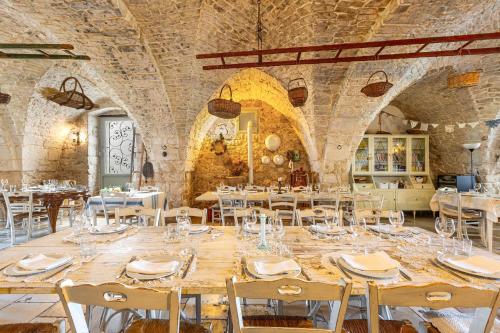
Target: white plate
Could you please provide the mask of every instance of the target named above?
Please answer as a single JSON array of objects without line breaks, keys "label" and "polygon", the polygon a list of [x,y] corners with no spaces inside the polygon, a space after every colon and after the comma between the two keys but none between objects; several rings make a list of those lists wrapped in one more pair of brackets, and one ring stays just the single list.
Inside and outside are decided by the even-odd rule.
[{"label": "white plate", "polygon": [[268,256],[264,257],[248,257],[246,260],[246,269],[248,273],[255,278],[264,279],[290,278],[298,277],[301,273],[301,270],[295,271],[284,272],[283,274],[271,275],[267,275],[257,274],[254,263],[256,261],[266,262],[271,263],[275,263],[283,261],[290,260],[291,259],[278,256]]},{"label": "white plate", "polygon": [[199,234],[207,232],[210,230],[210,227],[206,225],[193,225],[192,223],[189,234]]},{"label": "white plate", "polygon": [[343,268],[357,275],[364,277],[379,279],[392,279],[396,278],[399,274],[399,269],[393,269],[382,271],[367,271],[361,270],[354,268],[347,263],[342,257],[335,258],[331,257],[331,260],[336,260],[337,264]]},{"label": "white plate", "polygon": [[50,269],[40,270],[25,270],[17,266],[16,262],[3,270],[3,274],[7,276],[26,276],[38,274],[51,271],[59,268],[69,263],[73,260],[73,257],[63,254],[46,254],[47,257],[55,258],[56,259],[60,258],[67,257],[67,260],[62,261],[59,265]]},{"label": "white plate", "polygon": [[494,275],[485,274],[465,269],[447,261],[448,258],[452,258],[457,259],[466,258],[465,256],[457,255],[446,255],[442,256],[437,256],[437,261],[443,265],[453,270],[454,270],[474,276],[479,277],[499,280],[500,278],[500,273],[492,274]]},{"label": "white plate", "polygon": [[[147,274],[135,273],[126,271],[125,273],[128,277],[133,278],[139,280],[153,280],[158,279],[176,274],[184,265],[184,260],[181,256],[163,255],[158,255],[154,256],[143,257],[139,259],[147,260],[153,262],[162,262],[179,261],[179,269],[173,272],[154,274]],[[138,260],[139,258],[135,259]]]},{"label": "white plate", "polygon": [[315,225],[311,225],[310,227],[313,232],[315,232],[325,234],[330,234],[328,235],[335,234],[345,234],[346,232],[342,227],[334,226],[330,228],[327,225],[323,224],[317,224]]},{"label": "white plate", "polygon": [[129,228],[129,225],[124,224],[120,224],[120,225],[116,227],[111,225],[109,226],[102,226],[97,228],[99,229],[95,229],[95,227],[91,228],[89,231],[90,234],[99,235],[111,234],[115,233],[119,233],[123,232]]},{"label": "white plate", "polygon": [[[259,234],[260,232],[260,223],[258,223],[249,228],[245,227],[244,231],[247,232],[255,234]],[[266,225],[266,233],[269,233],[271,230],[271,225],[267,224]]]}]

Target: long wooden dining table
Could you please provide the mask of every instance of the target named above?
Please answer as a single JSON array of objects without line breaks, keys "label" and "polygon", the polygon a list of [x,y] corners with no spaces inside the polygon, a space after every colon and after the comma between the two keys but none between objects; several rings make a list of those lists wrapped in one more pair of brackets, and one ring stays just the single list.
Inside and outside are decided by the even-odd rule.
[{"label": "long wooden dining table", "polygon": [[[211,232],[190,236],[188,241],[176,243],[166,243],[164,235],[165,227],[142,227],[124,237],[108,242],[100,242],[95,238],[97,256],[90,261],[79,263],[45,280],[38,280],[30,278],[23,280],[13,280],[3,275],[3,267],[20,259],[29,254],[67,254],[79,259],[79,245],[66,241],[73,231],[68,229],[19,245],[2,250],[0,260],[0,293],[55,293],[55,283],[64,278],[72,279],[76,283],[101,283],[113,281],[132,285],[158,288],[181,287],[184,294],[226,294],[226,278],[236,276],[240,279],[251,279],[245,272],[242,258],[258,255],[269,256],[269,252],[257,250],[256,237],[247,238],[235,234],[235,227],[212,227]],[[334,282],[341,278],[347,278],[346,274],[326,260],[329,254],[335,255],[345,252],[362,251],[366,249],[386,251],[392,258],[400,262],[404,273],[389,283],[414,283],[434,281],[445,281],[459,283],[470,283],[476,285],[499,284],[498,280],[490,280],[454,273],[430,263],[441,245],[437,235],[418,228],[408,227],[404,237],[383,237],[372,231],[367,231],[356,238],[348,232],[339,239],[319,239],[304,227],[286,227],[283,242],[291,252],[291,256],[298,262],[302,269],[301,278],[315,281]],[[181,253],[187,247],[196,254],[185,277],[178,276],[168,279],[140,282],[119,274],[134,255],[137,258],[149,255]],[[354,282],[353,294],[362,295],[366,290],[366,279],[351,274]],[[500,260],[500,256],[478,248],[473,248],[474,253]]]},{"label": "long wooden dining table", "polygon": [[[285,194],[289,194],[294,196],[297,198],[297,202],[304,203],[310,203],[311,199],[314,198],[329,196],[336,196],[336,193],[330,193],[326,192],[316,193],[318,192],[310,193],[296,192],[294,193],[282,193]],[[203,202],[214,202],[218,201],[218,193],[214,191],[208,191],[196,197],[194,201]],[[248,201],[269,201],[270,192],[250,192],[246,194]],[[341,194],[340,199],[342,201],[348,201],[352,200],[352,194]],[[239,195],[238,191],[233,193],[236,195]]]}]

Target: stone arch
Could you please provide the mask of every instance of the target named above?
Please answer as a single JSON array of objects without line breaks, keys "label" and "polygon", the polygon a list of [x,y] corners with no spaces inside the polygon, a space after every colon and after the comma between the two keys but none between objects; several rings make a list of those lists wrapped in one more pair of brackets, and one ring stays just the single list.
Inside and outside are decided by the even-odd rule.
[{"label": "stone arch", "polygon": [[[290,104],[286,90],[277,79],[266,73],[257,69],[246,69],[239,72],[224,82],[232,87],[233,93],[233,97],[236,101],[247,100],[260,100],[266,103],[287,117],[306,150],[312,170],[316,171],[319,165],[317,150],[311,135],[308,123],[305,118],[301,108],[295,108]],[[192,171],[199,152],[201,143],[208,131],[215,122],[216,118],[208,113],[206,104],[197,116],[191,128],[187,150],[185,168],[187,172]],[[219,95],[219,89],[212,94],[211,99]]]},{"label": "stone arch", "polygon": [[[328,135],[321,175],[323,180],[328,183],[343,183],[348,182],[348,176],[352,159],[365,131],[381,110],[388,106],[408,89],[427,77],[442,74],[448,72],[460,72],[490,66],[494,56],[486,56],[473,58],[450,58],[424,59],[408,64],[391,64],[384,66],[385,71],[391,74],[394,85],[382,98],[368,98],[361,94],[360,90],[366,82],[366,78],[376,69],[372,64],[358,64],[351,68],[343,87],[330,122]],[[474,96],[474,91],[487,91],[486,86],[480,86],[471,88],[460,88],[465,90],[467,98],[472,105],[471,109],[474,113],[475,119],[479,121],[495,118],[491,113],[479,111],[476,103],[481,100]],[[490,156],[489,150],[494,149],[495,131],[491,131],[487,136],[488,143],[481,150],[481,157]],[[492,98],[490,108],[495,106],[496,100]],[[481,123],[479,128],[483,134],[485,126]],[[475,139],[487,140],[481,136]]]}]

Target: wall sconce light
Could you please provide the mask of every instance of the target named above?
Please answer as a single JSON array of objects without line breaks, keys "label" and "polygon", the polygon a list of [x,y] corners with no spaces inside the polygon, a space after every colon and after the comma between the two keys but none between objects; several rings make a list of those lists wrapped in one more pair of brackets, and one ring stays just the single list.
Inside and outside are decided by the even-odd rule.
[{"label": "wall sconce light", "polygon": [[76,144],[76,145],[80,145],[81,144],[82,138],[79,130],[74,130],[71,132],[71,136],[72,142]]}]

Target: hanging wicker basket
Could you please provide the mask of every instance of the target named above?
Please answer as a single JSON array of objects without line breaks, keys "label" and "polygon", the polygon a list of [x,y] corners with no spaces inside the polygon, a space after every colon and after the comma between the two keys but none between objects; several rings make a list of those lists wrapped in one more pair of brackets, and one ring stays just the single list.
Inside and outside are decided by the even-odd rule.
[{"label": "hanging wicker basket", "polygon": [[[73,77],[67,77],[62,83],[58,91],[54,89],[50,88],[44,88],[41,93],[48,99],[60,105],[77,109],[81,109],[90,110],[94,107],[94,103],[86,96],[80,83],[77,78]],[[71,89],[71,82],[73,82],[73,86]]]},{"label": "hanging wicker basket", "polygon": [[[290,81],[289,80],[288,87],[288,97],[291,104],[295,107],[300,107],[304,105],[307,100],[308,96],[308,91],[305,80],[302,78],[298,78]],[[292,83],[293,83],[294,87],[290,88]]]},{"label": "hanging wicker basket", "polygon": [[0,92],[0,104],[8,104],[10,102],[11,96],[7,94]]},{"label": "hanging wicker basket", "polygon": [[[392,83],[388,82],[388,78],[387,74],[383,71],[377,71],[372,74],[369,78],[367,82],[366,86],[361,89],[361,92],[365,94],[366,96],[371,97],[379,97],[385,94],[393,85]],[[385,82],[383,81],[379,82],[369,83],[372,77],[378,73],[383,73],[385,76]]]},{"label": "hanging wicker basket", "polygon": [[[213,115],[219,118],[228,119],[236,118],[240,115],[241,111],[241,104],[233,101],[232,96],[232,90],[229,85],[225,84],[221,89],[219,94],[219,98],[213,99],[208,102],[208,112]],[[230,100],[225,99],[221,98],[223,90],[226,86],[230,92]]]}]

